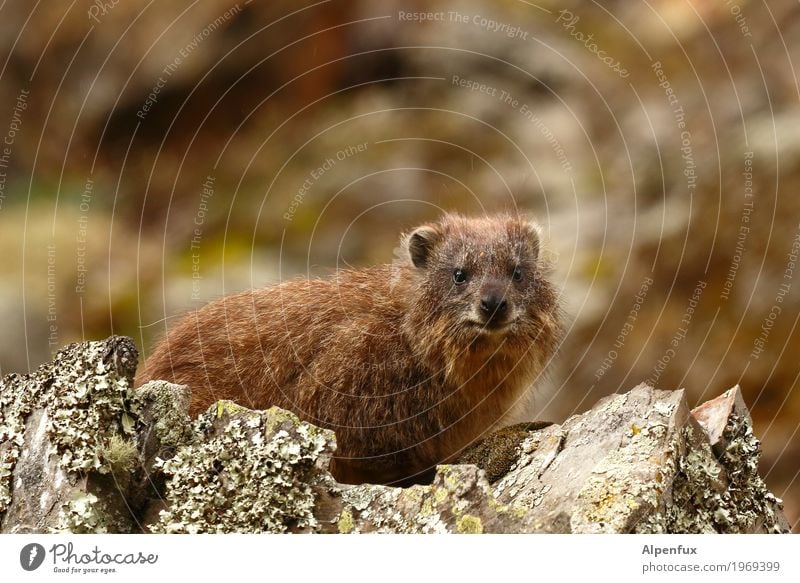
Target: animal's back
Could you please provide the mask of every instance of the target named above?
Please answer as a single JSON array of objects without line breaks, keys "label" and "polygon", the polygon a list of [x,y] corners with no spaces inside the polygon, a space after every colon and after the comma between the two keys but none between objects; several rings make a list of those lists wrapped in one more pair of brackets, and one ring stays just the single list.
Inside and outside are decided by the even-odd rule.
[{"label": "animal's back", "polygon": [[[359,380],[359,369],[375,372],[379,367],[378,345],[385,349],[387,343],[398,342],[391,332],[402,317],[402,307],[387,297],[384,287],[375,283],[384,280],[385,267],[362,271],[342,271],[333,279],[294,279],[272,286],[225,297],[186,315],[165,337],[146,363],[139,380],[162,379],[190,386],[193,393],[190,413],[197,414],[219,399],[231,399],[251,408],[290,404],[292,410],[304,405],[306,418],[320,422],[335,421],[313,406],[320,401],[316,388],[328,392],[328,398],[355,392],[352,382]],[[375,357],[375,368],[365,365],[354,369],[343,379],[340,374],[357,360],[367,362],[371,355]],[[330,378],[335,368],[336,378]]]}]

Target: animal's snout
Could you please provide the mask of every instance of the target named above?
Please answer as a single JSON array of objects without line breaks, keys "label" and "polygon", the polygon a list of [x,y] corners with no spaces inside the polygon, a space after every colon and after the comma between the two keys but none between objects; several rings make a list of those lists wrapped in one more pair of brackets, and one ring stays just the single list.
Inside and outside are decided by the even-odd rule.
[{"label": "animal's snout", "polygon": [[497,320],[501,321],[505,319],[508,309],[508,303],[502,290],[495,286],[493,286],[488,289],[484,290],[479,303],[480,309],[484,316],[489,320]]}]

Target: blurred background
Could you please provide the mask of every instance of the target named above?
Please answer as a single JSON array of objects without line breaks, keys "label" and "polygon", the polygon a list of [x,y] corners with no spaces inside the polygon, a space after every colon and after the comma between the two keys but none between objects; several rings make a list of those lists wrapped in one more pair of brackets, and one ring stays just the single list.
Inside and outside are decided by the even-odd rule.
[{"label": "blurred background", "polygon": [[135,337],[145,357],[172,317],[228,293],[293,277],[392,261],[400,232],[449,210],[472,214],[516,209],[536,215],[548,236],[558,284],[570,319],[568,335],[536,398],[538,418],[557,421],[588,408],[601,397],[646,381],[665,389],[686,388],[692,407],[740,382],[763,445],[762,473],[796,525],[800,514],[799,357],[800,255],[800,4],[793,0],[762,2],[743,0],[558,1],[342,1],[116,0],[46,4],[7,0],[0,6],[0,374],[30,371],[68,342],[123,334]]}]

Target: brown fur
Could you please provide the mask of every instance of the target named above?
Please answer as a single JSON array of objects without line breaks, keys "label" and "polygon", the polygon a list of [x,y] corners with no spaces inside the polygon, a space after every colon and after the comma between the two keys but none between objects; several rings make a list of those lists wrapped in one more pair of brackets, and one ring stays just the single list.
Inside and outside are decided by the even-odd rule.
[{"label": "brown fur", "polygon": [[[297,279],[223,298],[187,315],[172,329],[147,360],[137,383],[159,378],[190,386],[192,393],[191,413],[197,414],[219,399],[229,399],[258,410],[274,405],[293,411],[302,419],[336,431],[338,447],[333,473],[342,482],[395,482],[417,478],[437,464],[449,461],[476,439],[498,425],[530,387],[553,354],[561,331],[555,291],[545,278],[539,254],[538,227],[526,221],[506,216],[472,219],[448,214],[438,223],[421,227],[403,238],[405,261],[367,269],[339,271],[332,279]],[[493,321],[481,326],[472,321],[481,313],[475,303],[498,284],[512,307],[507,318],[516,317],[502,332],[486,333]],[[456,286],[452,272],[459,267],[470,273],[470,281]],[[519,263],[524,277],[515,282],[511,272]]]}]

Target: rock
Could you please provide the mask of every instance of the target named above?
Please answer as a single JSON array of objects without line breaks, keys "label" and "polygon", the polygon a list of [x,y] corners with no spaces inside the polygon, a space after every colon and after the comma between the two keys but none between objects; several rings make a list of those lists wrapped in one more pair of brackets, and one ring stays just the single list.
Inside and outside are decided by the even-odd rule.
[{"label": "rock", "polygon": [[167,478],[166,498],[170,505],[160,513],[158,521],[150,526],[150,531],[166,533],[286,532],[309,532],[319,526],[314,511],[320,485],[330,478],[326,471],[336,443],[333,433],[302,422],[293,414],[274,407],[266,411],[251,411],[228,401],[221,401],[199,417],[192,427],[196,438],[190,443],[178,448],[174,456],[158,465]]},{"label": "rock", "polygon": [[30,375],[7,375],[0,384],[0,531],[5,532],[131,532],[134,524],[124,496],[130,482],[131,471],[138,458],[134,440],[130,403],[137,356],[135,346],[129,338],[112,337],[105,341],[70,345],[59,352],[52,363],[46,364]]},{"label": "rock", "polygon": [[530,423],[505,428],[465,451],[458,464],[439,466],[432,484],[401,487],[338,484],[328,470],[336,446],[334,433],[314,426],[279,408],[256,412],[222,400],[193,421],[188,418],[188,388],[156,380],[132,392],[136,353],[130,339],[112,337],[108,341],[71,345],[30,376],[8,375],[0,384],[0,531],[5,532],[269,532],[392,533],[639,532],[788,532],[780,501],[769,492],[757,471],[760,448],[738,386],[690,412],[683,391],[659,391],[645,385],[602,399],[589,411],[557,425]]},{"label": "rock", "polygon": [[190,437],[188,413],[189,394],[186,388],[159,381],[137,392],[132,390],[138,352],[130,338],[112,337],[105,341],[70,345],[59,352],[52,363],[43,365],[30,376],[8,375],[0,381],[0,532],[131,532],[137,530],[142,508],[148,508],[159,496],[158,486],[163,484],[163,474],[152,471],[158,456],[171,456],[178,445]]},{"label": "rock", "polygon": [[560,426],[554,425],[532,434],[520,442],[517,461],[508,474],[494,484],[494,492],[500,502],[513,501],[531,509],[538,526],[547,531],[588,533],[607,532],[782,532],[789,530],[777,499],[769,493],[757,473],[758,447],[750,426],[749,417],[740,417],[731,432],[735,450],[747,452],[738,458],[715,455],[703,428],[690,413],[682,391],[658,391],[643,384],[627,393],[604,398],[586,413],[572,417]]},{"label": "rock", "polygon": [[692,416],[696,419],[707,435],[711,446],[717,456],[722,456],[728,447],[731,435],[730,431],[725,431],[742,419],[748,426],[753,424],[741,393],[740,387],[736,385],[718,397],[704,403],[692,410]]},{"label": "rock", "polygon": [[387,533],[462,533],[467,534],[528,532],[533,530],[532,518],[526,508],[512,504],[501,504],[495,498],[482,470],[472,465],[443,465],[438,467],[432,485],[417,485],[406,488],[396,488],[374,485],[364,485],[345,487],[341,493],[342,507],[337,523],[337,532],[344,533],[382,532]]},{"label": "rock", "polygon": [[163,499],[166,488],[164,473],[160,471],[160,460],[173,457],[178,447],[189,443],[193,436],[190,418],[188,414],[191,395],[187,387],[163,381],[152,381],[139,388],[135,393],[136,415],[135,431],[139,462],[138,471],[134,473],[135,481],[127,494],[131,508],[144,509],[138,524],[148,524],[157,519],[158,513],[164,506]]},{"label": "rock", "polygon": [[145,466],[151,468],[157,457],[171,457],[177,447],[186,443],[191,439],[191,421],[188,414],[191,396],[187,386],[177,385],[164,381],[151,381],[138,389],[136,394],[139,405],[137,422],[139,431],[137,431],[138,445]]},{"label": "rock", "polygon": [[738,511],[739,516],[749,527],[746,532],[788,531],[790,526],[782,511],[780,501],[770,493],[757,471],[762,446],[753,433],[751,417],[743,398],[740,387],[736,385],[718,397],[693,409],[692,414],[706,433],[715,456],[726,472],[729,480],[727,491]]}]

